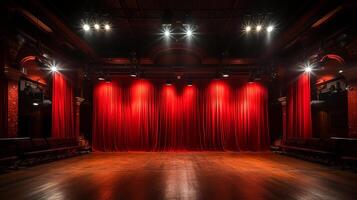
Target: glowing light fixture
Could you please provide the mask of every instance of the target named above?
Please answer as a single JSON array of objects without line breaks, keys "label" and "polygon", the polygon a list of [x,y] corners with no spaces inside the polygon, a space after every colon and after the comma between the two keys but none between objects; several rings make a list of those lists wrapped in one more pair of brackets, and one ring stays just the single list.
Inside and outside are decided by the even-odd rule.
[{"label": "glowing light fixture", "polygon": [[171,81],[167,81],[166,84],[166,86],[171,86],[172,84],[172,82]]},{"label": "glowing light fixture", "polygon": [[169,36],[170,38],[171,33],[169,29],[165,29],[164,32],[164,36],[168,38]]},{"label": "glowing light fixture", "polygon": [[58,71],[58,67],[57,69],[56,65],[52,65],[50,69],[51,69],[52,72],[57,72]]},{"label": "glowing light fixture", "polygon": [[256,27],[256,31],[259,32],[261,31],[262,27],[261,25],[257,25]]},{"label": "glowing light fixture", "polygon": [[343,70],[339,70],[340,75],[342,72],[343,74]]},{"label": "glowing light fixture", "polygon": [[90,26],[88,24],[84,24],[82,28],[83,28],[84,31],[89,31],[90,30]]},{"label": "glowing light fixture", "polygon": [[268,26],[266,30],[268,31],[266,32],[271,32],[275,29],[274,28],[273,26]]},{"label": "glowing light fixture", "polygon": [[111,27],[109,24],[105,24],[104,27],[105,30],[108,31],[112,28]]},{"label": "glowing light fixture", "polygon": [[100,81],[104,81],[106,79],[102,77],[98,77],[99,82]]},{"label": "glowing light fixture", "polygon": [[33,106],[39,106],[39,103],[35,102],[34,101]]},{"label": "glowing light fixture", "polygon": [[132,77],[137,77],[137,73],[133,72],[129,75]]},{"label": "glowing light fixture", "polygon": [[251,26],[246,26],[245,29],[246,32],[250,32],[251,30]]},{"label": "glowing light fixture", "polygon": [[228,73],[224,73],[223,75],[222,73],[222,77],[226,78],[230,76],[229,75]]},{"label": "glowing light fixture", "polygon": [[308,73],[312,71],[312,67],[310,66],[306,66],[305,68],[305,72],[309,72]]},{"label": "glowing light fixture", "polygon": [[193,34],[193,32],[189,27],[186,31],[186,35],[187,37],[191,37]]},{"label": "glowing light fixture", "polygon": [[94,28],[97,30],[101,29],[100,28],[99,24],[94,24]]},{"label": "glowing light fixture", "polygon": [[192,81],[188,81],[187,84],[188,87],[192,87],[193,86]]}]

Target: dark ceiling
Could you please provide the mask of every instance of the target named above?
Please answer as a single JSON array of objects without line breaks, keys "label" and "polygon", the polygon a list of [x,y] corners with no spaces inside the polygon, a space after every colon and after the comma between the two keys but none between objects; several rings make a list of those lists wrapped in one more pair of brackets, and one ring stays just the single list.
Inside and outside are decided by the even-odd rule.
[{"label": "dark ceiling", "polygon": [[[285,30],[298,18],[314,5],[318,1],[298,0],[287,0],[275,1],[259,0],[182,0],[178,1],[166,0],[91,0],[83,1],[42,1],[46,6],[59,17],[76,33],[90,45],[100,57],[128,57],[133,50],[140,56],[150,56],[153,50],[167,44],[160,34],[161,32],[162,17],[164,13],[171,13],[173,25],[183,23],[187,17],[198,27],[194,38],[189,43],[186,39],[170,40],[171,45],[190,45],[201,50],[205,56],[218,57],[224,52],[230,57],[249,58],[259,57],[275,40],[278,35]],[[258,34],[253,33],[248,35],[243,33],[243,26],[248,23],[253,25],[258,22],[265,24],[274,24],[276,28],[269,41],[265,33]],[[113,27],[110,33],[97,32],[85,33],[81,27],[83,21],[98,21],[108,21]],[[177,28],[176,32],[181,30]]]}]

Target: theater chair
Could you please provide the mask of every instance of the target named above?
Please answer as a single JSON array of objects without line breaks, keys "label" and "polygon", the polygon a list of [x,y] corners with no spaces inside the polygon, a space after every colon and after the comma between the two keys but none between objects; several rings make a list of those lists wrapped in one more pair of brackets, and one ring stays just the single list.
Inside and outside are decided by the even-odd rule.
[{"label": "theater chair", "polygon": [[24,138],[15,138],[17,139],[11,138],[0,138],[0,165],[1,169],[6,169],[6,168],[15,166],[15,164],[18,159],[16,145],[16,140],[26,139]]},{"label": "theater chair", "polygon": [[351,167],[357,169],[357,139],[355,138],[346,138],[332,137],[331,140],[335,141],[336,145],[336,149],[339,156],[340,162],[341,163],[343,167]]},{"label": "theater chair", "polygon": [[328,139],[324,139],[314,138],[308,139],[292,138],[286,140],[285,143],[279,146],[283,153],[294,156],[299,157],[313,161],[320,162],[328,164],[333,164],[337,160],[338,156],[336,152],[336,144],[334,140]]},{"label": "theater chair", "polygon": [[81,150],[81,146],[78,144],[78,140],[75,138],[32,138],[34,139],[20,140],[16,143],[17,149],[17,153],[19,160],[18,165],[31,165],[53,159],[57,159],[69,156],[76,154]]}]

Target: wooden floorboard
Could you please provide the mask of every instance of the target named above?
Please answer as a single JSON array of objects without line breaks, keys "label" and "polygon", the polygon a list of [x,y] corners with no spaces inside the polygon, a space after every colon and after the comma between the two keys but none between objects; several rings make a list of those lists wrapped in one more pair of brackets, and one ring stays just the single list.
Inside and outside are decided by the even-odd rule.
[{"label": "wooden floorboard", "polygon": [[94,153],[24,169],[0,175],[0,200],[15,199],[32,199],[39,200],[66,199],[94,200],[111,199],[136,200],[151,199],[155,200],[166,199],[195,199],[206,200],[215,199],[219,200],[232,199],[294,199],[303,200],[322,199],[327,200],[331,199],[352,200],[357,199],[357,174],[272,153],[240,153],[218,152],[197,152],[157,153],[135,152],[131,153]]}]

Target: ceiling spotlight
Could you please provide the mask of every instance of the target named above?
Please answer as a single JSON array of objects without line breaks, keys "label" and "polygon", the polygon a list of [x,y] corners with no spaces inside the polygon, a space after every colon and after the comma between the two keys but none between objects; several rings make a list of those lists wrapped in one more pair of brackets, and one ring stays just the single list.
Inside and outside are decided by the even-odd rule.
[{"label": "ceiling spotlight", "polygon": [[100,28],[99,24],[94,24],[94,28],[97,30],[101,29]]},{"label": "ceiling spotlight", "polygon": [[90,26],[88,24],[84,24],[82,28],[83,28],[84,31],[89,31],[90,30]]},{"label": "ceiling spotlight", "polygon": [[39,103],[35,102],[34,101],[33,106],[39,106]]},{"label": "ceiling spotlight", "polygon": [[111,28],[109,24],[105,24],[107,25],[104,25],[104,29],[107,31],[109,31]]},{"label": "ceiling spotlight", "polygon": [[172,82],[171,81],[167,81],[166,84],[166,86],[171,86],[172,84]]},{"label": "ceiling spotlight", "polygon": [[129,75],[132,77],[137,77],[137,73],[133,72]]},{"label": "ceiling spotlight", "polygon": [[245,29],[246,32],[250,32],[251,30],[251,26],[246,26]]},{"label": "ceiling spotlight", "polygon": [[312,68],[310,66],[306,66],[308,67],[305,67],[305,72],[309,72],[308,73],[312,71]]},{"label": "ceiling spotlight", "polygon": [[261,25],[257,25],[256,28],[257,33],[258,32],[261,31],[262,27]]},{"label": "ceiling spotlight", "polygon": [[193,34],[192,30],[191,29],[187,29],[186,31],[186,35],[187,37],[191,37]]},{"label": "ceiling spotlight", "polygon": [[58,68],[54,65],[52,66],[50,67],[52,68],[50,68],[52,72],[54,72],[58,71]]},{"label": "ceiling spotlight", "polygon": [[224,73],[223,75],[222,73],[222,77],[226,78],[230,76],[229,75],[228,73]]},{"label": "ceiling spotlight", "polygon": [[102,77],[98,77],[99,82],[100,81],[104,81],[106,79]]},{"label": "ceiling spotlight", "polygon": [[273,26],[268,26],[267,28],[267,32],[272,32],[274,28]]},{"label": "ceiling spotlight", "polygon": [[165,37],[168,37],[166,38],[170,37],[171,33],[169,29],[166,29],[164,32]]},{"label": "ceiling spotlight", "polygon": [[343,74],[343,70],[339,70],[340,75],[342,72]]}]

